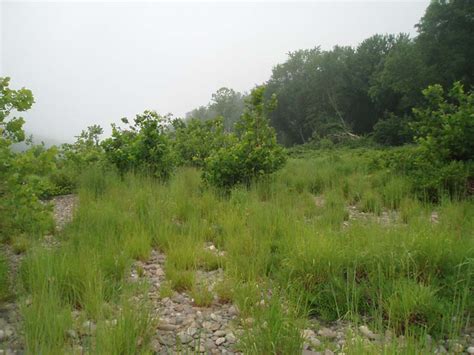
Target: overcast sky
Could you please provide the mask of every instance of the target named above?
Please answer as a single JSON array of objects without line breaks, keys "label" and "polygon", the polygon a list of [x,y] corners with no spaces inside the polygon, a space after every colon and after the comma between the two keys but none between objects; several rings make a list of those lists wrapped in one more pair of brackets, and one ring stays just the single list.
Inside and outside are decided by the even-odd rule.
[{"label": "overcast sky", "polygon": [[25,86],[33,91],[36,101],[33,109],[23,116],[27,119],[27,130],[37,135],[63,141],[69,140],[87,126],[96,123],[105,127],[125,116],[130,117],[146,109],[154,109],[163,114],[170,112],[179,116],[209,101],[212,93],[224,86],[240,91],[246,91],[269,78],[273,66],[285,60],[287,52],[319,45],[326,50],[335,45],[355,45],[373,34],[406,32],[415,35],[414,25],[423,14],[429,1],[386,2],[382,1],[254,3],[142,2],[25,2],[0,0],[0,74],[12,77],[12,87]]}]

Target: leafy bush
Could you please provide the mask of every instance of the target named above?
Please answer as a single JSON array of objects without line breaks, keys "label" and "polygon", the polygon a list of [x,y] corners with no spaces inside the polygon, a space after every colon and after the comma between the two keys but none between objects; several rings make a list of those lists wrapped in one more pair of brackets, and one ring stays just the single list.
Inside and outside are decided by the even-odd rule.
[{"label": "leafy bush", "polygon": [[160,116],[155,111],[145,111],[144,113],[136,116],[133,126],[125,117],[121,121],[129,125],[129,128],[124,130],[112,124],[112,136],[102,142],[102,147],[104,148],[107,159],[116,166],[121,173],[132,170],[139,172],[152,174],[154,176],[165,179],[169,177],[174,167],[174,159],[172,153],[170,140],[166,133],[166,124],[169,118]]},{"label": "leafy bush", "polygon": [[47,230],[52,228],[52,221],[47,205],[41,202],[40,198],[48,196],[54,188],[47,177],[50,171],[55,168],[55,148],[45,150],[43,146],[34,146],[25,152],[19,153],[12,152],[11,144],[25,141],[25,134],[23,129],[24,119],[20,117],[9,117],[12,111],[23,112],[31,108],[34,101],[31,91],[24,88],[17,90],[9,89],[9,78],[0,78],[0,239],[9,239],[12,235],[24,233],[29,234],[40,234]]},{"label": "leafy bush", "polygon": [[219,117],[217,118],[204,121],[197,119],[191,119],[187,121],[176,120],[172,123],[175,129],[174,136],[173,147],[177,156],[178,162],[180,164],[196,166],[200,167],[204,165],[205,159],[209,157],[211,153],[223,146],[226,138],[224,131],[223,118]]},{"label": "leafy bush", "polygon": [[392,114],[388,118],[381,120],[376,123],[374,127],[373,138],[375,142],[382,145],[393,146],[397,146],[412,142],[413,138],[413,132],[409,124],[409,117],[398,117]]},{"label": "leafy bush", "polygon": [[275,100],[266,105],[263,98],[265,87],[261,86],[253,90],[247,102],[247,106],[244,113],[236,124],[235,134],[230,135],[228,141],[224,146],[210,155],[206,160],[203,176],[206,182],[217,187],[228,188],[236,184],[242,183],[249,184],[253,179],[257,179],[275,172],[284,165],[286,158],[283,148],[277,144],[275,130],[268,124],[267,112],[275,106]]},{"label": "leafy bush", "polygon": [[446,160],[468,161],[474,159],[474,92],[466,93],[461,83],[457,81],[446,95],[441,85],[433,85],[422,91],[427,103],[426,108],[415,108],[413,111],[415,115],[416,122],[413,126],[416,132],[416,140],[427,152],[431,156],[437,157]]}]

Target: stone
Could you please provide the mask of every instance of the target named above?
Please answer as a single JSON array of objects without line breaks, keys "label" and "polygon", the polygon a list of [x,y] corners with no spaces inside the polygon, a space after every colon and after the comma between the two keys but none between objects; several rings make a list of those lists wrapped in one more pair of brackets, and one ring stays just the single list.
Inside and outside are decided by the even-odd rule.
[{"label": "stone", "polygon": [[216,339],[215,343],[218,347],[219,346],[224,343],[226,342],[226,338],[224,337],[220,337]]},{"label": "stone", "polygon": [[178,337],[181,343],[182,344],[186,344],[190,343],[193,339],[189,334],[181,332],[178,336]]},{"label": "stone", "polygon": [[303,338],[308,339],[309,339],[316,336],[315,332],[313,330],[309,329],[306,329],[302,331],[302,334]]},{"label": "stone", "polygon": [[326,349],[323,354],[324,355],[334,355],[334,352],[332,350],[328,349]]},{"label": "stone", "polygon": [[228,314],[232,316],[237,316],[239,313],[238,309],[233,305],[231,306],[230,306],[228,310]]},{"label": "stone", "polygon": [[0,330],[0,341],[2,341],[6,339],[7,338],[4,330]]},{"label": "stone", "polygon": [[88,334],[94,333],[96,329],[96,325],[93,322],[89,321],[84,321],[82,325],[84,331]]},{"label": "stone", "polygon": [[320,355],[321,353],[305,349],[302,351],[302,355]]},{"label": "stone", "polygon": [[233,344],[236,343],[237,340],[235,336],[232,332],[231,332],[226,335],[226,339],[229,344]]},{"label": "stone", "polygon": [[66,332],[68,336],[68,337],[72,339],[76,339],[77,338],[77,334],[75,330],[74,329],[70,329]]},{"label": "stone", "polygon": [[176,330],[177,327],[174,325],[164,322],[160,322],[157,327],[159,330],[166,331],[171,331]]},{"label": "stone", "polygon": [[367,338],[371,340],[375,340],[379,338],[379,336],[371,331],[367,326],[363,325],[359,327],[359,331]]},{"label": "stone", "polygon": [[214,336],[221,337],[225,337],[226,335],[226,331],[222,330],[218,330],[214,332]]},{"label": "stone", "polygon": [[451,350],[455,353],[462,353],[464,349],[463,345],[462,345],[459,343],[454,343],[450,346],[450,350]]},{"label": "stone", "polygon": [[467,353],[472,355],[473,353],[474,355],[474,346],[471,346],[467,348]]},{"label": "stone", "polygon": [[318,335],[322,336],[323,337],[331,339],[331,338],[335,338],[337,335],[337,334],[334,330],[327,328],[322,328],[318,331]]},{"label": "stone", "polygon": [[214,342],[210,339],[207,339],[205,342],[205,348],[209,350],[211,350],[215,348],[216,346]]},{"label": "stone", "polygon": [[189,328],[188,328],[186,332],[187,332],[188,335],[192,337],[197,333],[197,329],[195,327],[191,327]]}]

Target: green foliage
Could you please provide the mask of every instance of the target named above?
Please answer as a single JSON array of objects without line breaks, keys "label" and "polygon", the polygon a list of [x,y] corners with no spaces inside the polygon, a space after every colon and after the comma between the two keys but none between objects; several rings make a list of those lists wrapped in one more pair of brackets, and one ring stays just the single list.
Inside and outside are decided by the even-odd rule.
[{"label": "green foliage", "polygon": [[437,81],[445,87],[449,86],[456,80],[461,80],[468,88],[474,84],[474,64],[472,60],[474,56],[474,39],[472,35],[474,31],[474,23],[471,16],[474,12],[474,4],[472,1],[454,0],[450,1],[442,0],[432,0],[424,15],[416,26],[419,33],[416,42],[423,59]]},{"label": "green foliage", "polygon": [[373,137],[374,141],[382,145],[389,146],[399,146],[404,144],[411,143],[413,139],[413,132],[410,126],[410,118],[406,116],[400,117],[391,114],[386,118],[378,121],[374,126]]},{"label": "green foliage", "polygon": [[246,110],[236,125],[236,134],[230,136],[227,145],[214,152],[206,160],[203,177],[206,182],[217,187],[228,188],[236,184],[243,183],[248,184],[253,180],[270,174],[282,167],[286,160],[283,148],[277,144],[274,130],[268,125],[267,114],[268,110],[272,109],[271,105],[265,104],[263,97],[266,88],[262,86],[254,89],[249,97]]},{"label": "green foliage", "polygon": [[220,116],[219,118],[211,119],[203,121],[198,119],[191,119],[186,121],[176,120],[173,123],[175,130],[174,134],[173,147],[179,163],[180,164],[202,167],[206,159],[215,151],[224,145],[226,140],[226,136],[224,132],[223,120]]},{"label": "green foliage", "polygon": [[[171,149],[171,143],[166,133],[166,125],[169,120],[168,117],[159,116],[155,111],[145,111],[144,113],[136,116],[133,124],[129,124],[128,129],[123,130],[112,124],[112,137],[105,139],[102,143],[106,157],[111,163],[115,165],[122,174],[128,171],[135,171],[152,175],[162,179],[167,179],[170,175],[174,167],[174,158]],[[128,125],[128,120],[125,118],[121,120]]]},{"label": "green foliage", "polygon": [[0,78],[0,240],[8,240],[16,234],[24,233],[38,235],[52,228],[52,222],[47,204],[41,203],[40,199],[49,196],[54,193],[54,187],[49,179],[50,172],[55,169],[55,158],[56,152],[55,148],[46,149],[42,146],[34,146],[22,153],[14,153],[11,148],[12,143],[21,142],[26,138],[22,127],[24,122],[23,118],[19,117],[8,118],[12,111],[22,112],[28,110],[34,102],[32,92],[26,89],[15,90],[9,89],[9,78]]},{"label": "green foliage", "polygon": [[461,82],[456,82],[446,95],[440,85],[429,86],[423,93],[427,101],[427,106],[424,108],[418,108],[414,109],[414,113],[416,120],[414,127],[416,131],[416,141],[424,148],[431,159],[466,161],[472,161],[474,157],[474,92],[465,93]]},{"label": "green foliage", "polygon": [[52,174],[51,179],[54,184],[58,189],[60,194],[72,193],[77,188],[78,178],[84,170],[89,168],[92,165],[100,165],[104,163],[104,152],[99,140],[99,136],[103,133],[103,129],[97,125],[92,125],[83,130],[80,135],[76,136],[76,141],[71,144],[64,144],[60,147],[58,162],[58,170]]},{"label": "green foliage", "polygon": [[6,259],[3,254],[3,253],[0,252],[0,304],[10,295],[9,292],[10,286],[9,288],[10,281],[9,283],[8,272],[8,267]]}]

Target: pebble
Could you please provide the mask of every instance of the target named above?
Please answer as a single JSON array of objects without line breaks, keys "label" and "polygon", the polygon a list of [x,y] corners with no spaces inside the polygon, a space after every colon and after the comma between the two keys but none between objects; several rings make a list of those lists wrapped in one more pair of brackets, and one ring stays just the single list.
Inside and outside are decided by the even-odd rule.
[{"label": "pebble", "polygon": [[159,330],[168,331],[172,331],[177,329],[178,328],[174,325],[167,323],[161,322],[158,324],[158,328]]},{"label": "pebble", "polygon": [[473,353],[474,355],[474,346],[471,346],[467,348],[467,353],[472,355]]},{"label": "pebble", "polygon": [[379,338],[379,336],[371,331],[367,326],[363,325],[359,327],[360,332],[367,338],[371,340],[375,340]]},{"label": "pebble", "polygon": [[228,343],[233,344],[237,341],[237,340],[234,334],[231,332],[226,335],[226,339]]},{"label": "pebble", "polygon": [[193,339],[192,336],[191,336],[186,333],[180,333],[179,335],[179,339],[181,343],[182,344],[186,344],[190,343]]},{"label": "pebble", "polygon": [[75,339],[77,338],[77,334],[75,330],[71,329],[67,330],[67,332],[68,337],[72,338],[70,339]]},{"label": "pebble", "polygon": [[224,343],[226,342],[226,338],[224,337],[219,337],[215,342],[217,346],[219,346]]},{"label": "pebble", "polygon": [[225,337],[226,335],[226,331],[222,330],[218,330],[214,332],[214,336],[221,337]]},{"label": "pebble", "polygon": [[319,335],[326,338],[335,338],[337,335],[337,333],[331,329],[327,328],[322,328],[318,331],[318,335]]}]

